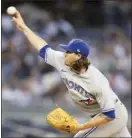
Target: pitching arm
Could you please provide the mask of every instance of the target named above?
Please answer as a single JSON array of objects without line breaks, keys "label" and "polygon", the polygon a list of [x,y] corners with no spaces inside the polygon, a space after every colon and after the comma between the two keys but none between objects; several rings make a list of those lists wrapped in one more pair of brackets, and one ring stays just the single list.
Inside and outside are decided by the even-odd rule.
[{"label": "pitching arm", "polygon": [[43,47],[47,45],[47,42],[38,36],[29,28],[28,28],[24,22],[24,21],[19,11],[18,10],[13,18],[13,20],[12,20],[14,24],[15,24],[19,31],[23,32],[24,34],[27,38],[33,47],[38,51]]}]

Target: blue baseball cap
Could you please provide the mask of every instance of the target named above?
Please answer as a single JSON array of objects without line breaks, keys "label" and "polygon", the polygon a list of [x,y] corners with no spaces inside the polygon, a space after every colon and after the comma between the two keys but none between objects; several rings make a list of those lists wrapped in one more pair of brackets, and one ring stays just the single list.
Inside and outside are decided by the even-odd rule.
[{"label": "blue baseball cap", "polygon": [[81,54],[83,56],[88,57],[89,53],[89,48],[88,44],[84,41],[80,39],[73,39],[67,44],[69,45],[66,45],[60,44],[60,47],[66,51],[69,51],[74,53]]}]

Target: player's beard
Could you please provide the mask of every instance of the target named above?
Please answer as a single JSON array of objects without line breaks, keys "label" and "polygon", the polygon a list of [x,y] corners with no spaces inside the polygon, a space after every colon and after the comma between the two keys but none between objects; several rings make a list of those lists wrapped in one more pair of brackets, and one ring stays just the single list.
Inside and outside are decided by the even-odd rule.
[{"label": "player's beard", "polygon": [[77,73],[80,74],[82,68],[84,67],[83,62],[80,58],[79,60],[73,62],[70,67],[71,67],[72,70]]},{"label": "player's beard", "polygon": [[79,64],[79,63],[76,62],[78,61],[75,61],[71,63],[66,63],[65,61],[65,65],[70,67],[72,71],[73,71],[78,74],[80,74],[81,68]]},{"label": "player's beard", "polygon": [[73,71],[78,74],[80,74],[81,70],[85,68],[86,70],[90,64],[91,64],[89,60],[86,58],[82,58],[78,60],[73,62],[70,66],[72,71]]}]

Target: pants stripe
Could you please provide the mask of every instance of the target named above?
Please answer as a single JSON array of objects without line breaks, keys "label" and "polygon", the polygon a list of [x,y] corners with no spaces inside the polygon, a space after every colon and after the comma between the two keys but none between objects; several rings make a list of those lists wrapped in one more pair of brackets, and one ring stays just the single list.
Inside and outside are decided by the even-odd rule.
[{"label": "pants stripe", "polygon": [[83,137],[83,138],[87,138],[85,137],[87,136],[93,132],[97,127],[94,127],[90,129]]}]

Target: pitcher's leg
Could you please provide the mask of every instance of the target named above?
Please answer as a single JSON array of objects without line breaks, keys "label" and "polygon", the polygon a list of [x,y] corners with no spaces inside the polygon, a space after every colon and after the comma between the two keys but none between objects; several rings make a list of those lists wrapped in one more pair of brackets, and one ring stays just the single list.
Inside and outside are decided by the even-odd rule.
[{"label": "pitcher's leg", "polygon": [[79,131],[74,137],[74,138],[81,137],[82,138],[86,138],[91,137],[89,138],[96,137],[109,137],[113,134],[117,132],[115,128],[114,130],[113,127],[106,125],[108,126],[105,125],[103,126],[93,127],[93,128],[83,131]]},{"label": "pitcher's leg", "polygon": [[74,138],[79,138],[77,137],[81,138],[82,136],[82,138],[86,136],[84,135],[87,135],[93,132],[93,130],[94,132],[97,127],[94,127],[89,129],[81,131],[79,131],[76,135],[75,133]]},{"label": "pitcher's leg", "polygon": [[115,134],[120,131],[122,130],[122,127],[123,129],[125,125],[123,124],[121,119],[114,119],[114,120],[104,125],[96,127],[90,130],[86,131],[84,131],[86,132],[81,134],[83,134],[83,138],[90,137],[110,137],[114,134]]},{"label": "pitcher's leg", "polygon": [[124,128],[119,132],[112,136],[113,137],[127,137],[127,138],[131,137],[131,135],[128,130],[126,126],[125,128]]}]

